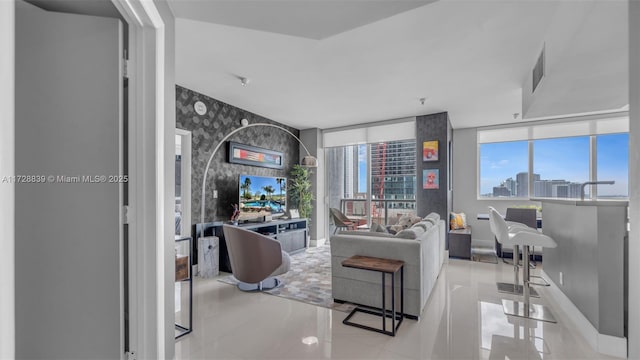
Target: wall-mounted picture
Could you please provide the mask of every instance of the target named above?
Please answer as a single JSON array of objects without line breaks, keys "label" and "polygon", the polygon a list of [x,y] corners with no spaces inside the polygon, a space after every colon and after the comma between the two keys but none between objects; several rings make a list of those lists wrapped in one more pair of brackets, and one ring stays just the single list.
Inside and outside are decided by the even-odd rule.
[{"label": "wall-mounted picture", "polygon": [[433,161],[438,161],[438,141],[436,140],[434,141],[427,141],[423,142],[423,160],[424,162]]},{"label": "wall-mounted picture", "polygon": [[279,169],[283,169],[283,153],[275,151],[238,143],[234,142],[229,142],[229,162],[233,163],[256,166]]},{"label": "wall-mounted picture", "polygon": [[439,169],[424,169],[423,172],[423,189],[439,189]]}]

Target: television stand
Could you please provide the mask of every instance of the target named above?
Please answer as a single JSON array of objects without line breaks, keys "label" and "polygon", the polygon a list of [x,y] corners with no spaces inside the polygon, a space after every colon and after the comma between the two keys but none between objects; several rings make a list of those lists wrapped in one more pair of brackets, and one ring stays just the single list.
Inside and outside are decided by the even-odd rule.
[{"label": "television stand", "polygon": [[[280,220],[276,219],[269,222],[262,222],[242,223],[237,226],[269,236],[281,243],[282,250],[290,254],[294,254],[303,251],[308,247],[307,238],[308,232],[307,223],[307,219],[292,219]],[[214,234],[220,239],[220,248],[219,257],[220,271],[231,272],[231,268],[226,243],[224,240],[224,234],[222,228],[222,222],[217,222],[211,226]]]}]

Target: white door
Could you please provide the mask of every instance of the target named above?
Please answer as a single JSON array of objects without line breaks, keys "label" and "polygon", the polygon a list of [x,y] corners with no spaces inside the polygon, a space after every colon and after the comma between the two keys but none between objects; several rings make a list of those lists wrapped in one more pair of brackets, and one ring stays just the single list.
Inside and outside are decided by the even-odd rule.
[{"label": "white door", "polygon": [[15,198],[16,206],[16,358],[114,359],[123,357],[122,223],[121,218],[122,190],[121,166],[122,152],[122,102],[121,51],[122,27],[119,20],[46,11],[19,1],[16,5],[16,160],[16,174],[30,177],[17,178]]}]

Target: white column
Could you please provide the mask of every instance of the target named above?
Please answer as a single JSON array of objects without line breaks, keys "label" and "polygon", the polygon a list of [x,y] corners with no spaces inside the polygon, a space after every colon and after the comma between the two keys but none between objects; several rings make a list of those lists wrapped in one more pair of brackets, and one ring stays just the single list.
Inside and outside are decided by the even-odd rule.
[{"label": "white column", "polygon": [[0,182],[0,228],[2,232],[0,239],[0,286],[3,294],[0,298],[0,359],[11,359],[15,357],[15,284],[14,280],[15,258],[14,246],[15,242],[15,188],[13,184],[2,181],[5,176],[15,175],[15,124],[14,101],[15,66],[14,62],[15,52],[15,4],[13,0],[0,1],[0,46],[3,50],[0,56],[0,130]]},{"label": "white column", "polygon": [[629,237],[628,262],[629,260],[628,279],[629,284],[628,299],[628,356],[631,360],[640,358],[640,234],[640,1],[632,0],[629,3],[629,86],[630,120],[629,143],[629,186],[631,231]]}]

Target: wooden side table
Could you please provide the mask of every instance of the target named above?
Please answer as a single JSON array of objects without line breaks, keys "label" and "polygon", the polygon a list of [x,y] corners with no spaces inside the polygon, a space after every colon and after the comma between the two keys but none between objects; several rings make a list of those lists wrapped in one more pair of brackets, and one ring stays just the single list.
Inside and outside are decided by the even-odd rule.
[{"label": "wooden side table", "polygon": [[[396,332],[403,320],[404,316],[404,300],[403,271],[404,261],[356,255],[343,261],[341,266],[365,270],[381,272],[382,278],[382,310],[364,308],[360,306],[355,307],[343,321],[343,324],[357,327],[368,330],[373,331],[392,336],[395,336]],[[382,329],[372,327],[352,322],[349,320],[354,316],[356,312],[360,312],[374,315],[381,316],[382,320]],[[400,313],[396,314],[395,297],[395,276],[398,271],[400,272]],[[385,278],[386,274],[391,274],[391,310],[386,310],[386,293]],[[388,331],[386,325],[386,318],[392,318],[392,330]]]}]

